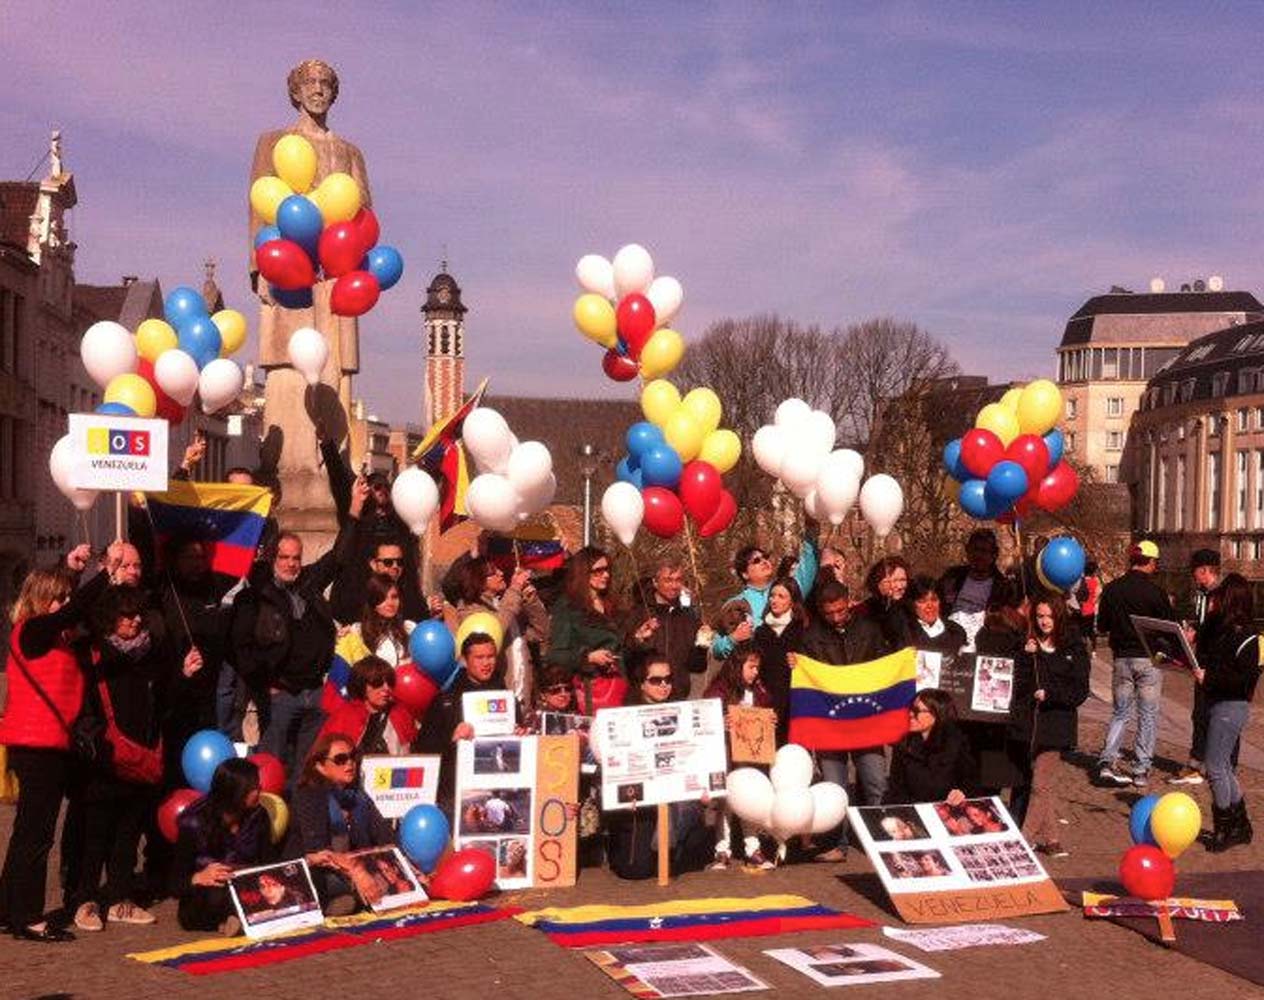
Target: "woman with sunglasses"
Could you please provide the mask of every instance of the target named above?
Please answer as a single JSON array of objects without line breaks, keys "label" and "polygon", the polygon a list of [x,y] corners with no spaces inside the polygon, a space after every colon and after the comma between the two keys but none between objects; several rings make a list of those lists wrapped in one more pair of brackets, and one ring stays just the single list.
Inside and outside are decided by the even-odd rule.
[{"label": "woman with sunglasses", "polygon": [[899,555],[890,555],[883,557],[873,564],[866,575],[865,585],[870,595],[853,610],[853,618],[868,617],[878,625],[889,648],[895,650],[913,643],[911,615],[906,599],[910,576],[909,564]]},{"label": "woman with sunglasses", "polygon": [[320,733],[343,733],[354,737],[357,751],[364,755],[394,755],[407,753],[417,731],[417,722],[406,706],[394,701],[393,694],[395,671],[392,665],[378,656],[367,656],[355,661],[346,685],[347,699],[331,713]]},{"label": "woman with sunglasses", "polygon": [[883,804],[898,804],[946,801],[954,806],[960,804],[977,788],[977,770],[967,741],[956,724],[956,711],[950,696],[941,689],[928,688],[918,691],[909,709],[909,733],[894,747]]},{"label": "woman with sunglasses", "polygon": [[[712,643],[712,655],[721,660],[729,655],[736,644],[751,640],[755,628],[764,618],[771,586],[779,576],[776,564],[763,548],[757,545],[747,545],[739,549],[734,556],[733,571],[743,585],[743,589],[731,599],[744,600],[751,609],[751,624],[737,627],[731,634],[717,636]],[[804,537],[790,575],[798,586],[800,594],[810,593],[816,581],[819,561],[819,554],[815,539],[819,533],[819,525],[814,519],[805,516]]]},{"label": "woman with sunglasses", "polygon": [[315,741],[307,757],[291,805],[291,823],[284,856],[291,858],[307,857],[323,910],[328,915],[347,915],[357,908],[356,890],[369,905],[383,894],[374,881],[362,879],[363,867],[352,863],[349,852],[394,844],[394,830],[359,784],[359,757],[354,740],[346,734],[323,732]]},{"label": "woman with sunglasses", "polygon": [[587,714],[610,703],[617,704],[626,690],[622,666],[622,631],[612,585],[611,559],[605,551],[594,546],[586,546],[573,554],[567,562],[563,585],[564,592],[554,605],[548,661],[563,666],[584,683],[584,693],[580,708]]}]

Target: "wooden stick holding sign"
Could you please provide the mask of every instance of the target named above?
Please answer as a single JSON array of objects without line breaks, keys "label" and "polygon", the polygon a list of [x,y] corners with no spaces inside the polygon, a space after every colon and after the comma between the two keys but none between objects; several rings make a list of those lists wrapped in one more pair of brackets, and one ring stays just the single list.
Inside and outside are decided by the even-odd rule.
[{"label": "wooden stick holding sign", "polygon": [[658,870],[657,885],[666,887],[670,881],[670,818],[669,805],[661,802],[657,807],[657,840]]}]

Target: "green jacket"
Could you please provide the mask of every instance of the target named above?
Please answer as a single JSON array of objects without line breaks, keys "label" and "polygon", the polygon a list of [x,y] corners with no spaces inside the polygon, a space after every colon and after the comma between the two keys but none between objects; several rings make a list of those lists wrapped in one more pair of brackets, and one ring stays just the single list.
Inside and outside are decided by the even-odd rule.
[{"label": "green jacket", "polygon": [[613,618],[599,616],[594,610],[577,608],[564,595],[554,605],[552,611],[551,634],[548,661],[566,668],[576,674],[592,674],[595,668],[587,662],[588,654],[599,649],[607,649],[616,654],[623,668],[622,636]]}]

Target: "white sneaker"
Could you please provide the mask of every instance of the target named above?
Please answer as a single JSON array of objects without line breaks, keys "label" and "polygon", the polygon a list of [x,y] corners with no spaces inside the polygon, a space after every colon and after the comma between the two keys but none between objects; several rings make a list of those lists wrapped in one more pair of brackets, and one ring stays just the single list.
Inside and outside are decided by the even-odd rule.
[{"label": "white sneaker", "polygon": [[86,902],[77,908],[74,918],[74,923],[77,929],[87,932],[99,932],[105,929],[101,917],[98,904],[94,902]]},{"label": "white sneaker", "polygon": [[153,924],[157,922],[157,917],[147,910],[129,901],[124,901],[112,905],[107,912],[107,919],[111,922],[116,922],[141,925]]}]

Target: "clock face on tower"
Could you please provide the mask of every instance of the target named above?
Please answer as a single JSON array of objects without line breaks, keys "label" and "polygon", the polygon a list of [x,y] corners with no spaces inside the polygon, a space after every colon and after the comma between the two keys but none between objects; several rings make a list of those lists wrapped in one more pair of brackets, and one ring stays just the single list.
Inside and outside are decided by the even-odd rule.
[{"label": "clock face on tower", "polygon": [[437,291],[436,296],[438,302],[445,305],[449,303],[451,296],[449,288],[445,286],[441,286]]}]

